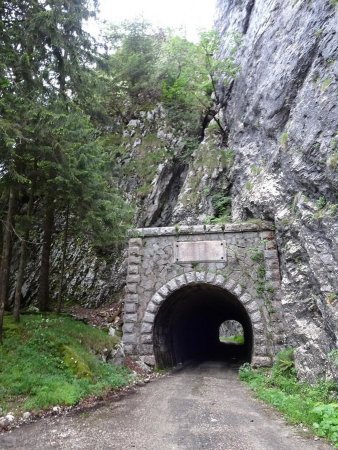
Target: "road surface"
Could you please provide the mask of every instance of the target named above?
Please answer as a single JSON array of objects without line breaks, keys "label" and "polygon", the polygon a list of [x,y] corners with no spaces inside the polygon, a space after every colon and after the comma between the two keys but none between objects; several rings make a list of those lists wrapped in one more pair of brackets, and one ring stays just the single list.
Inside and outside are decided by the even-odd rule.
[{"label": "road surface", "polygon": [[0,436],[0,449],[7,449],[84,449],[99,450],[103,449],[130,450],[198,450],[202,449],[215,450],[316,450],[333,449],[328,443],[300,434],[301,430],[287,425],[283,419],[269,407],[254,399],[247,388],[239,382],[237,372],[224,363],[209,362],[187,368],[138,388],[135,392],[107,406],[88,412],[44,419],[32,424],[26,425],[10,433]]}]

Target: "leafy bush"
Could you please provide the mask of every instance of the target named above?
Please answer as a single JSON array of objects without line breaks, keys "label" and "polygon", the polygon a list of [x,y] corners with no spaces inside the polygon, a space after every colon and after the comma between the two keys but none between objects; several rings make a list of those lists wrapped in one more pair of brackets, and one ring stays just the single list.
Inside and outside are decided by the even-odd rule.
[{"label": "leafy bush", "polygon": [[337,444],[336,446],[338,447],[338,403],[332,403],[330,404],[320,404],[313,408],[313,412],[317,415],[318,419],[313,425],[314,428],[319,436],[326,437],[330,439]]}]

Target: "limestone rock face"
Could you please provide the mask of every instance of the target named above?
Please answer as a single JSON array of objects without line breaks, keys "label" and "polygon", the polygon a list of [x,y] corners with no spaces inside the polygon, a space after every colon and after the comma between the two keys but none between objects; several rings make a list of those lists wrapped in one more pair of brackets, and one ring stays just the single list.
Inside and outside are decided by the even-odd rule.
[{"label": "limestone rock face", "polygon": [[296,347],[296,365],[301,378],[312,381],[319,376],[333,376],[329,355],[338,345],[338,105],[337,101],[338,73],[338,8],[328,0],[309,1],[277,0],[219,0],[217,26],[223,37],[222,56],[226,56],[229,34],[238,33],[243,37],[238,57],[241,72],[230,88],[223,92],[223,112],[229,131],[229,147],[235,152],[235,161],[228,176],[232,195],[233,219],[261,218],[275,221],[281,261],[283,292],[283,310],[289,327],[289,344]]}]

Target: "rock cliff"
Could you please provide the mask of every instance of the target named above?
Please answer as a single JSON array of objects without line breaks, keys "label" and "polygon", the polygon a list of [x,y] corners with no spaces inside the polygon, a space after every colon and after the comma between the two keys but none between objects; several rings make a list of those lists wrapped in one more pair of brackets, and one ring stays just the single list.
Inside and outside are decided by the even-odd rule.
[{"label": "rock cliff", "polygon": [[217,26],[223,37],[222,56],[226,55],[228,33],[238,33],[243,37],[237,60],[242,70],[230,89],[223,93],[223,106],[224,120],[229,130],[228,146],[235,153],[234,163],[226,178],[231,187],[233,220],[255,217],[273,220],[276,226],[282,274],[283,308],[288,330],[288,344],[296,347],[296,363],[299,375],[309,380],[330,374],[333,370],[329,355],[338,345],[338,106],[337,102],[338,72],[338,2],[331,0],[306,1],[302,0],[219,0]]}]

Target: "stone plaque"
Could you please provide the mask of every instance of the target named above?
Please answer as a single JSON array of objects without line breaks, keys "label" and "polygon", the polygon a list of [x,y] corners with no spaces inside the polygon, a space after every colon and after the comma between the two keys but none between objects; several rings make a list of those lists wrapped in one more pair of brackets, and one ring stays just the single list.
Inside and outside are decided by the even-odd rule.
[{"label": "stone plaque", "polygon": [[188,263],[201,262],[226,262],[226,243],[223,241],[198,241],[192,242],[175,242],[175,249],[174,253],[176,262]]}]

